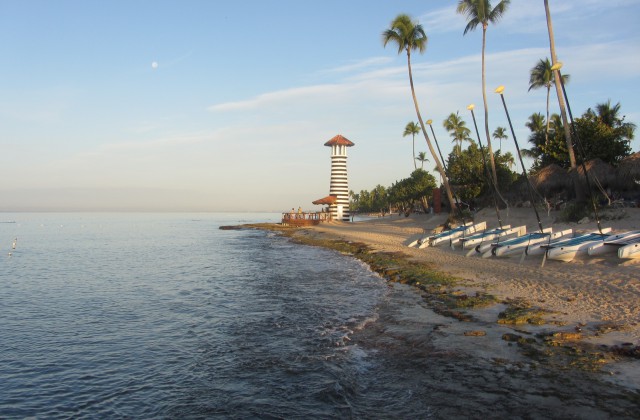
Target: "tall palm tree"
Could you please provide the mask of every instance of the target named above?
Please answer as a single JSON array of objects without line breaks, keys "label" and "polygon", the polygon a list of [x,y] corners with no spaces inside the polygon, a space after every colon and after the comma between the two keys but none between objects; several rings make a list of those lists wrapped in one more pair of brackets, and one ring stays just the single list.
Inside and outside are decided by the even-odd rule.
[{"label": "tall palm tree", "polygon": [[418,123],[412,121],[408,123],[407,124],[403,133],[403,137],[410,135],[412,135],[413,141],[413,157],[414,169],[417,169],[417,165],[415,161],[416,160],[415,151],[415,135],[419,133],[421,129]]},{"label": "tall palm tree", "polygon": [[505,127],[497,127],[492,134],[493,138],[499,140],[500,144],[500,151],[501,149],[501,144],[503,139],[507,139],[508,137],[507,132]]},{"label": "tall palm tree", "polygon": [[482,37],[482,88],[484,111],[485,131],[492,172],[494,180],[494,184],[497,188],[498,182],[494,156],[489,132],[488,111],[486,92],[485,61],[486,37],[486,31],[490,23],[495,24],[500,20],[508,8],[511,0],[501,0],[492,8],[490,0],[460,0],[457,7],[457,12],[466,16],[468,21],[464,31],[465,36],[467,32],[475,30],[478,25],[482,25],[483,34]]},{"label": "tall palm tree", "polygon": [[[551,86],[555,84],[555,81],[552,69],[551,70],[552,65],[548,58],[540,59],[540,60],[530,71],[529,91],[533,89],[536,89],[544,87],[547,89],[546,106],[546,114],[547,124],[545,134],[545,144],[549,143],[548,142],[549,123],[550,121],[549,114],[549,108],[550,92]],[[562,80],[564,84],[568,84],[570,76],[568,75],[562,75]]]},{"label": "tall palm tree", "polygon": [[443,127],[449,132],[451,137],[456,145],[458,156],[460,156],[462,149],[462,141],[472,142],[470,135],[471,132],[469,128],[467,128],[464,120],[460,117],[458,112],[452,113],[443,121]]},{"label": "tall palm tree", "polygon": [[[576,164],[576,160],[571,138],[570,127],[567,115],[560,77],[560,73],[558,71],[554,71],[554,78],[561,116],[563,123],[565,139],[566,140],[570,164],[571,168],[575,168]],[[548,30],[550,46],[551,60],[553,66],[557,63],[557,57],[555,47],[555,41],[551,17],[548,0],[544,0],[544,4]],[[581,199],[581,190],[576,184],[576,193],[578,198]]]},{"label": "tall palm tree", "polygon": [[424,162],[428,162],[429,160],[426,156],[426,152],[419,152],[418,155],[415,159],[421,162],[421,167],[423,170],[424,166]]},{"label": "tall palm tree", "polygon": [[457,207],[453,197],[449,183],[442,165],[436,154],[427,132],[420,112],[413,81],[411,65],[411,51],[416,50],[422,53],[426,50],[427,38],[423,28],[419,23],[412,21],[411,17],[405,14],[399,14],[391,23],[391,27],[382,33],[382,40],[385,47],[390,42],[398,45],[398,55],[406,50],[409,79],[412,96],[417,116],[419,122],[429,150],[436,164],[436,168],[442,178],[448,200],[450,204],[451,213]]}]

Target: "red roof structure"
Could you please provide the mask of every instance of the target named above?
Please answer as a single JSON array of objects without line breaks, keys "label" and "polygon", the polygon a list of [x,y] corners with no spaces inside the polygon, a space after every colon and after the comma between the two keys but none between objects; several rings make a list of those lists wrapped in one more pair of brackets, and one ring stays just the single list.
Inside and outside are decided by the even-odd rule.
[{"label": "red roof structure", "polygon": [[329,195],[329,196],[313,201],[312,204],[317,205],[329,205],[334,204],[337,200],[337,196],[335,195]]},{"label": "red roof structure", "polygon": [[343,145],[349,147],[354,146],[354,143],[347,139],[341,135],[336,135],[330,140],[324,144],[324,146]]}]

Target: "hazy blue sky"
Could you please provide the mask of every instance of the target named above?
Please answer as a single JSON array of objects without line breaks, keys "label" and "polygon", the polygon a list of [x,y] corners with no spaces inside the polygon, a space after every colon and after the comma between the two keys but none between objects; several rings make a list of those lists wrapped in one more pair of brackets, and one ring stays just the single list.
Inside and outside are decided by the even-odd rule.
[{"label": "hazy blue sky", "polygon": [[[284,0],[211,1],[177,0],[172,1],[0,0],[0,210],[59,209],[123,209],[232,211],[319,209],[310,202],[329,193],[330,149],[322,145],[338,133],[356,143],[349,151],[350,188],[357,191],[390,184],[409,175],[413,168],[410,138],[401,137],[407,122],[416,120],[408,82],[405,56],[392,47],[383,48],[380,35],[398,13],[408,13],[423,25],[429,38],[426,54],[413,56],[414,80],[424,119],[432,118],[444,154],[453,146],[441,123],[449,113],[457,111],[472,125],[466,106],[473,102],[482,114],[480,65],[481,28],[464,36],[465,19],[454,12],[458,1]],[[640,125],[640,35],[636,28],[640,15],[640,0],[550,0],[558,55],[572,81],[567,87],[574,116],[607,99],[621,103],[626,120]],[[550,53],[542,0],[513,0],[504,20],[487,32],[487,81],[491,130],[507,125],[500,99],[492,90],[500,84],[506,85],[505,96],[521,147],[527,147],[528,130],[523,126],[529,114],[545,111],[545,90],[527,92],[530,67]],[[416,151],[426,151],[425,139],[416,137]],[[513,141],[507,141],[502,148],[514,152]],[[639,140],[633,141],[633,151],[639,151]],[[554,96],[552,112],[558,112]]]}]

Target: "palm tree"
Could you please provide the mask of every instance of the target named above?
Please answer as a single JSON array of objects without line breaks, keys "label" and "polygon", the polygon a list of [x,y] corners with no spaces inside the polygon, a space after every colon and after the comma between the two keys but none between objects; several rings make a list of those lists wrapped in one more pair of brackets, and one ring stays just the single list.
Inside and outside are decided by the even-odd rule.
[{"label": "palm tree", "polygon": [[601,122],[609,127],[613,128],[620,124],[624,117],[621,119],[619,116],[621,105],[618,103],[612,107],[610,98],[607,103],[601,103],[596,105],[595,109],[597,117],[599,118]]},{"label": "palm tree", "polygon": [[[575,168],[576,162],[574,151],[571,138],[570,127],[565,106],[564,97],[560,78],[560,74],[558,71],[554,71],[554,83],[556,87],[556,92],[558,99],[564,130],[564,132],[569,158],[571,168]],[[548,30],[550,45],[551,61],[554,66],[557,62],[557,57],[555,49],[555,42],[551,17],[548,0],[544,0],[544,4]],[[576,194],[579,199],[581,199],[581,190],[576,184]]]},{"label": "palm tree", "polygon": [[[624,122],[625,116],[619,117],[621,106],[620,102],[612,106],[610,99],[605,103],[597,104],[595,108],[597,118],[605,125],[613,129],[620,129],[623,135],[631,141],[634,137],[634,132],[636,128],[635,124],[627,122]],[[589,109],[587,112],[594,112]]]},{"label": "palm tree", "polygon": [[[545,144],[548,144],[549,121],[550,123],[549,114],[549,108],[550,92],[551,86],[555,84],[553,73],[552,68],[551,70],[552,65],[548,58],[541,59],[530,71],[529,91],[533,89],[537,89],[543,87],[547,88],[546,107],[546,114],[547,124],[545,134]],[[562,75],[562,80],[565,85],[569,82],[569,75]]]},{"label": "palm tree", "polygon": [[478,25],[482,25],[483,32],[482,39],[482,89],[484,109],[485,132],[486,136],[494,183],[497,189],[498,182],[494,156],[489,132],[488,111],[486,92],[485,61],[486,33],[489,23],[496,24],[501,18],[506,11],[510,3],[510,0],[501,0],[492,9],[490,0],[460,0],[457,7],[457,12],[466,16],[468,21],[464,31],[465,36],[467,32],[475,30]]},{"label": "palm tree", "polygon": [[436,168],[442,178],[448,200],[449,200],[451,212],[453,212],[456,207],[448,180],[445,173],[442,165],[436,154],[428,135],[423,121],[421,116],[413,82],[411,64],[411,51],[416,50],[422,53],[426,50],[427,38],[423,28],[419,23],[412,21],[411,17],[405,14],[399,14],[391,23],[391,27],[383,32],[382,37],[383,45],[386,46],[389,42],[397,44],[399,54],[406,50],[409,79],[412,96],[417,116],[419,122],[429,150],[436,164]]},{"label": "palm tree", "polygon": [[451,113],[443,123],[444,128],[449,132],[451,137],[456,145],[458,156],[460,156],[462,148],[462,142],[465,141],[472,142],[472,140],[469,136],[471,132],[469,128],[467,128],[464,120],[460,117],[458,112],[454,113]]},{"label": "palm tree", "polygon": [[421,167],[423,170],[424,166],[424,162],[428,162],[429,160],[426,156],[426,152],[419,152],[418,155],[419,156],[415,158],[416,160],[421,161]]},{"label": "palm tree", "polygon": [[415,161],[416,160],[415,153],[415,135],[419,133],[421,129],[418,123],[416,123],[412,121],[412,122],[407,123],[403,134],[403,138],[409,135],[412,135],[413,141],[413,157],[414,169],[417,169],[417,165]]},{"label": "palm tree", "polygon": [[506,128],[502,127],[497,127],[492,134],[494,139],[496,139],[500,141],[500,151],[501,149],[501,144],[503,139],[507,139],[508,137],[506,130]]}]

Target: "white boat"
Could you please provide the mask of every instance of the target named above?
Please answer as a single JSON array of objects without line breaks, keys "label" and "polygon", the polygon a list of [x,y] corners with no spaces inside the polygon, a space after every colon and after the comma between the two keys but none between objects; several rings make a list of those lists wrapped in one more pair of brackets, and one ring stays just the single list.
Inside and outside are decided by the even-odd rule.
[{"label": "white boat", "polygon": [[473,233],[486,227],[486,222],[482,222],[474,225],[472,222],[468,222],[455,228],[425,237],[418,241],[417,246],[419,248],[423,248],[436,245],[443,242],[450,241],[448,242],[455,241],[460,237]]},{"label": "white boat", "polygon": [[461,241],[464,249],[476,248],[476,251],[480,252],[480,245],[490,246],[494,239],[495,239],[514,234],[520,236],[526,233],[526,226],[513,227],[507,225],[502,227],[484,231],[462,239]]},{"label": "white boat", "polygon": [[517,253],[525,252],[528,247],[539,246],[554,240],[558,240],[572,234],[574,230],[570,229],[553,233],[551,228],[546,228],[541,232],[535,232],[531,233],[494,244],[491,249],[486,251],[483,255],[483,258],[487,258],[493,256],[508,256]]},{"label": "white boat", "polygon": [[491,247],[484,252],[482,256],[484,258],[488,258],[492,256],[505,256],[516,252],[524,248],[532,242],[536,243],[547,239],[552,231],[552,228],[547,228],[540,232],[533,232],[514,238],[509,239],[491,244]]},{"label": "white boat", "polygon": [[620,233],[606,237],[604,241],[596,243],[590,246],[587,251],[590,256],[601,255],[618,251],[620,247],[640,242],[640,231],[629,231]]},{"label": "white boat", "polygon": [[640,258],[640,241],[636,241],[621,247],[618,250],[618,257],[622,259]]},{"label": "white boat", "polygon": [[429,246],[429,244],[431,239],[440,235],[450,235],[454,234],[459,231],[464,231],[473,224],[471,221],[463,224],[452,229],[440,231],[441,232],[431,234],[420,238],[408,244],[408,247],[413,247],[417,246],[417,247],[421,248],[423,244],[427,244],[424,246]]},{"label": "white boat", "polygon": [[471,226],[461,232],[457,232],[453,235],[435,238],[431,240],[430,245],[434,246],[448,241],[451,245],[454,245],[462,239],[470,235],[474,234],[478,232],[486,229],[486,222],[481,222]]},{"label": "white boat", "polygon": [[526,247],[524,251],[526,255],[533,256],[540,255],[544,255],[549,247],[561,241],[564,241],[574,237],[573,235],[574,233],[572,229],[570,229],[559,232],[557,237],[551,238],[547,241],[531,244]]},{"label": "white boat", "polygon": [[577,255],[586,254],[589,247],[599,242],[603,242],[605,238],[609,236],[608,234],[611,230],[611,228],[606,228],[599,232],[592,232],[564,240],[559,241],[550,245],[542,246],[542,248],[546,248],[547,254],[547,258],[567,262],[573,260]]}]

